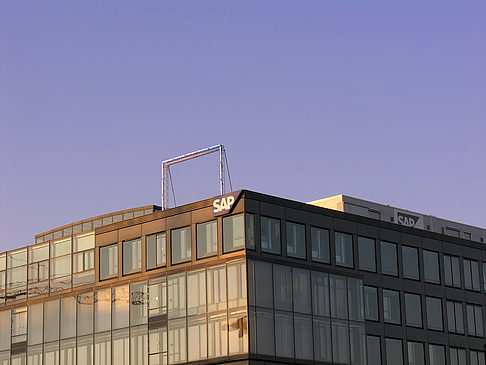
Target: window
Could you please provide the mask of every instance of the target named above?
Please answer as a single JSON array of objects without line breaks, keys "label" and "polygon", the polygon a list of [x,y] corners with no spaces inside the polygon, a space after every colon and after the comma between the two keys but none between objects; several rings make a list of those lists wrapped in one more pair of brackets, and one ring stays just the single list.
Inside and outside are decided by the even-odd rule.
[{"label": "window", "polygon": [[396,244],[387,242],[381,242],[380,246],[381,250],[381,263],[382,273],[387,275],[398,276],[397,257]]},{"label": "window", "polygon": [[201,270],[187,272],[187,311],[188,315],[202,314],[206,312],[206,273],[205,268]]},{"label": "window", "polygon": [[483,263],[483,290],[486,294],[486,263]]},{"label": "window", "polygon": [[95,332],[100,332],[107,331],[111,330],[111,303],[112,293],[111,288],[95,291],[95,301],[94,305],[95,319]]},{"label": "window", "polygon": [[123,275],[125,275],[141,271],[141,238],[132,240],[123,242]]},{"label": "window", "polygon": [[145,240],[146,242],[146,265],[147,269],[150,269],[167,265],[166,264],[166,232],[146,236]]},{"label": "window", "polygon": [[331,312],[331,317],[336,318],[347,319],[347,298],[346,277],[334,275],[330,275],[330,290]]},{"label": "window", "polygon": [[273,298],[274,294],[273,289],[272,268],[272,264],[266,262],[260,261],[255,261],[255,277],[259,279],[256,282],[256,305],[260,307],[273,308]]},{"label": "window", "polygon": [[248,352],[248,328],[247,313],[245,308],[240,309],[234,309],[229,311],[228,316],[229,320],[228,331],[229,355],[232,355],[240,353]]},{"label": "window", "polygon": [[399,292],[397,291],[383,289],[383,308],[384,320],[386,323],[401,324],[400,309],[400,303]]},{"label": "window", "polygon": [[354,267],[353,256],[353,243],[352,236],[353,235],[339,232],[335,232],[335,237],[336,265],[341,266],[350,267]]},{"label": "window", "polygon": [[403,275],[405,279],[406,278],[416,280],[420,280],[419,274],[418,251],[416,248],[406,246],[402,246]]},{"label": "window", "polygon": [[367,347],[367,362],[369,365],[374,364],[380,365],[382,363],[381,360],[381,344],[380,337],[376,336],[372,336],[368,335],[367,337],[366,335]]},{"label": "window", "polygon": [[330,321],[328,318],[316,317],[316,315],[313,319],[314,348],[314,357],[316,361],[327,362],[331,362],[332,360],[331,336]]},{"label": "window", "polygon": [[442,365],[446,364],[445,353],[445,351],[444,346],[440,345],[435,345],[429,344],[429,365]]},{"label": "window", "polygon": [[278,336],[275,336],[276,344],[276,355],[284,357],[294,357],[294,336],[293,321],[293,317],[292,313],[285,312],[275,311],[275,331]]},{"label": "window", "polygon": [[148,307],[148,303],[147,299],[148,295],[147,285],[146,281],[130,284],[130,297],[129,301],[130,313],[130,326],[134,326],[147,323],[148,319],[147,317]]},{"label": "window", "polygon": [[351,359],[351,364],[359,364],[363,365],[366,364],[366,347],[365,326],[363,323],[359,323],[351,322],[349,326],[350,337]]},{"label": "window", "polygon": [[281,220],[262,216],[261,219],[261,248],[263,252],[267,252],[277,254],[281,254],[280,226],[280,221]]},{"label": "window", "polygon": [[397,339],[385,338],[386,352],[386,365],[394,365],[403,364],[403,362],[402,341]]},{"label": "window", "polygon": [[260,308],[256,308],[256,320],[258,324],[257,329],[256,327],[257,334],[256,338],[265,339],[267,340],[263,341],[257,341],[257,353],[265,355],[275,355],[274,338],[274,324],[273,311],[271,310]]},{"label": "window", "polygon": [[431,283],[440,284],[439,265],[438,257],[438,253],[430,251],[423,250],[423,255],[424,281]]},{"label": "window", "polygon": [[226,269],[225,265],[220,265],[207,268],[207,300],[208,312],[222,309],[226,309]]},{"label": "window", "polygon": [[93,231],[88,233],[82,234],[73,237],[73,286],[79,286],[95,282],[94,281],[95,271],[95,267],[94,263],[95,259],[94,251],[95,245],[95,235]]},{"label": "window", "polygon": [[480,351],[476,351],[470,350],[470,357],[471,365],[485,365],[485,356],[484,352]]},{"label": "window", "polygon": [[11,328],[12,344],[22,342],[27,340],[27,307],[16,308],[12,309],[11,315],[11,319],[12,323]]},{"label": "window", "polygon": [[127,327],[129,326],[129,308],[130,294],[128,285],[124,285],[113,288],[112,297],[112,328],[117,329]]},{"label": "window", "polygon": [[187,226],[182,228],[171,230],[171,252],[172,264],[182,263],[191,260],[191,227]]},{"label": "window", "polygon": [[365,313],[366,320],[379,321],[378,304],[378,299],[377,288],[368,286],[364,286]]},{"label": "window", "polygon": [[44,302],[44,342],[55,341],[59,340],[59,300],[54,300],[52,301]]},{"label": "window", "polygon": [[333,362],[338,363],[350,363],[349,331],[347,322],[340,320],[333,320],[331,324]]},{"label": "window", "polygon": [[364,321],[364,311],[363,284],[362,280],[355,278],[349,277],[347,278],[348,296],[348,306],[349,320]]},{"label": "window", "polygon": [[239,214],[237,215],[230,216],[222,218],[223,226],[223,252],[226,253],[231,252],[245,248],[245,214]]},{"label": "window", "polygon": [[451,365],[467,365],[466,357],[466,353],[465,349],[455,348],[450,347],[450,353]]},{"label": "window", "polygon": [[228,296],[228,308],[238,307],[241,306],[246,305],[247,288],[246,277],[246,266],[245,261],[237,261],[227,264]]},{"label": "window", "polygon": [[287,235],[287,255],[293,257],[301,258],[306,259],[306,248],[305,225],[291,222],[287,222],[286,226],[288,227],[286,231]]},{"label": "window", "polygon": [[441,299],[429,297],[426,297],[427,324],[429,329],[443,331],[442,308],[441,303]]},{"label": "window", "polygon": [[279,265],[273,265],[274,285],[274,305],[275,309],[290,311],[292,310],[292,282],[291,267],[287,266]]},{"label": "window", "polygon": [[168,319],[174,318],[183,317],[186,315],[186,277],[185,273],[180,273],[182,274],[169,275],[167,279],[168,285]]},{"label": "window", "polygon": [[[49,244],[45,243],[40,245],[29,247],[29,261],[28,274],[29,292],[29,296],[33,296],[41,294],[49,294]],[[0,290],[4,288],[0,283]]]},{"label": "window", "polygon": [[330,263],[330,257],[329,236],[329,232],[328,230],[315,227],[311,227],[312,256],[312,260],[324,263]]},{"label": "window", "polygon": [[295,343],[295,357],[299,359],[312,360],[313,358],[313,349],[312,345],[313,341],[312,328],[312,317],[307,315],[294,314]]},{"label": "window", "polygon": [[99,251],[100,259],[100,265],[99,269],[100,275],[100,281],[103,280],[115,277],[118,275],[118,248],[117,244],[108,246],[100,247]]},{"label": "window", "polygon": [[359,236],[358,237],[358,244],[359,264],[359,268],[367,271],[376,272],[375,248],[375,240]]},{"label": "window", "polygon": [[482,310],[482,306],[470,305],[466,305],[467,319],[468,331],[469,335],[473,336],[482,337],[484,336],[483,329]]},{"label": "window", "polygon": [[408,349],[408,365],[425,365],[425,363],[424,348],[423,343],[415,342],[408,341],[407,345]]},{"label": "window", "polygon": [[245,239],[246,243],[246,247],[251,249],[255,249],[256,245],[255,244],[255,214],[245,213],[245,230],[246,234]]},{"label": "window", "polygon": [[450,286],[457,287],[461,288],[460,271],[460,266],[458,257],[444,255],[443,257],[444,263],[444,267],[445,285]]},{"label": "window", "polygon": [[189,346],[188,349],[188,361],[195,361],[202,360],[207,358],[206,333],[207,328],[206,323],[206,315],[190,316],[187,322],[187,333]]},{"label": "window", "polygon": [[479,263],[476,261],[464,259],[463,261],[464,267],[464,272],[465,288],[469,290],[480,291],[480,282],[479,267]]},{"label": "window", "polygon": [[50,263],[50,275],[51,283],[50,281],[51,292],[63,290],[71,288],[71,274],[72,270],[71,263],[71,238],[59,240],[51,243],[50,248],[51,252],[50,254],[51,258]]},{"label": "window", "polygon": [[307,270],[295,268],[292,268],[293,286],[293,302],[294,306],[293,310],[298,313],[311,314],[311,309],[310,276],[310,272]]},{"label": "window", "polygon": [[422,296],[408,293],[405,293],[405,310],[406,322],[407,326],[418,327],[422,328],[422,320],[421,301],[421,297]]},{"label": "window", "polygon": [[448,331],[450,332],[464,334],[464,325],[463,312],[462,303],[457,302],[447,301],[447,309]]},{"label": "window", "polygon": [[312,271],[312,306],[314,315],[321,316],[330,316],[330,307],[329,288],[328,275],[329,274],[315,271]]},{"label": "window", "polygon": [[218,245],[217,220],[213,220],[208,222],[202,223],[196,225],[196,230],[197,236],[196,238],[197,256],[198,259],[211,256],[217,255]]}]

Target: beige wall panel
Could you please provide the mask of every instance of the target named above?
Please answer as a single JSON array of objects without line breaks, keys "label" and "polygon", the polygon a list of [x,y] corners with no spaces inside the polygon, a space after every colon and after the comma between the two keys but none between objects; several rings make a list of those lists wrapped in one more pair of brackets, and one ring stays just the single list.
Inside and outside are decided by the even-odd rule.
[{"label": "beige wall panel", "polygon": [[159,220],[158,220],[142,224],[142,235],[147,235],[163,231],[166,229],[166,221],[165,219],[161,219]]},{"label": "beige wall panel", "polygon": [[96,235],[96,245],[99,246],[118,242],[118,231],[113,231],[105,233]]},{"label": "beige wall panel", "polygon": [[134,239],[140,237],[141,237],[141,225],[138,225],[130,227],[120,229],[118,234],[119,236],[119,240],[122,241]]}]

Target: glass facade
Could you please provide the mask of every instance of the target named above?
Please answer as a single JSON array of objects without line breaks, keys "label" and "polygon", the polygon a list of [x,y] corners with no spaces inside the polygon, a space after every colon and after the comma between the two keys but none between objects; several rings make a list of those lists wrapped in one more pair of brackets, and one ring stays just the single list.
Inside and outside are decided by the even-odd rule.
[{"label": "glass facade", "polygon": [[[293,205],[281,210],[278,204],[248,203],[250,213],[240,209],[229,215],[216,217],[201,211],[200,206],[182,218],[155,218],[165,222],[148,221],[105,228],[96,233],[82,230],[94,226],[94,220],[67,228],[68,236],[59,233],[36,245],[0,254],[0,329],[0,365],[25,364],[143,364],[216,363],[254,359],[276,363],[391,364],[462,364],[467,365],[484,364],[484,294],[486,290],[486,262],[479,246],[457,249],[456,243],[430,239],[404,231],[397,235],[391,227],[368,226],[359,218],[331,216],[321,220],[316,209],[308,212]],[[121,214],[105,218],[114,223],[123,221]],[[137,237],[130,225],[141,227]]]}]

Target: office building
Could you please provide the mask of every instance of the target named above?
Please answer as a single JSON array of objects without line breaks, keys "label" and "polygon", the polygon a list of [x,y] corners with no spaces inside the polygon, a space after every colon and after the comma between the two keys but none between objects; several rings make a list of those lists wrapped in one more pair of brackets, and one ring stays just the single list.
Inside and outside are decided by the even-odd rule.
[{"label": "office building", "polygon": [[[243,364],[289,364],[422,365],[485,365],[484,311],[486,303],[486,252],[483,229],[441,220],[393,208],[344,196],[310,203],[302,203],[244,190],[162,211],[156,206],[146,206],[84,220],[36,235],[35,244],[0,254],[0,364],[85,365],[220,363]],[[460,234],[452,235],[438,227],[454,228]]]}]

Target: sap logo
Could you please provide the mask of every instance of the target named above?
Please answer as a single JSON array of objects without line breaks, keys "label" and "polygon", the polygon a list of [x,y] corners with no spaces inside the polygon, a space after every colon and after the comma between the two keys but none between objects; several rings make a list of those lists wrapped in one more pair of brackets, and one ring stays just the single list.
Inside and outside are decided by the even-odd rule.
[{"label": "sap logo", "polygon": [[401,212],[397,212],[397,222],[402,225],[404,225],[410,227],[415,227],[415,226],[421,217],[403,213]]},{"label": "sap logo", "polygon": [[237,201],[240,195],[241,191],[238,191],[230,193],[221,196],[215,197],[212,204],[213,208],[213,216],[218,216],[230,213]]},{"label": "sap logo", "polygon": [[215,199],[213,202],[213,213],[218,213],[224,210],[230,210],[232,206],[234,203],[234,197],[232,196],[228,196],[227,198]]}]

